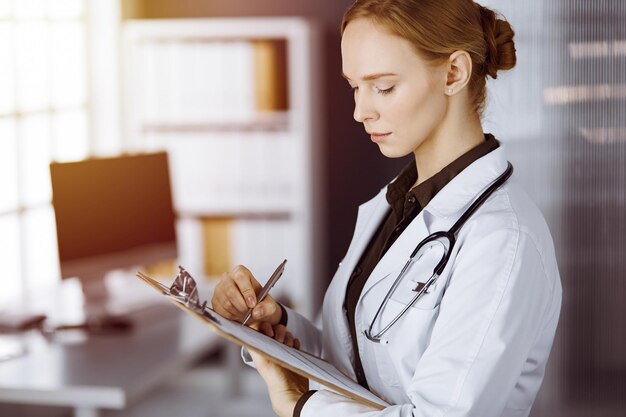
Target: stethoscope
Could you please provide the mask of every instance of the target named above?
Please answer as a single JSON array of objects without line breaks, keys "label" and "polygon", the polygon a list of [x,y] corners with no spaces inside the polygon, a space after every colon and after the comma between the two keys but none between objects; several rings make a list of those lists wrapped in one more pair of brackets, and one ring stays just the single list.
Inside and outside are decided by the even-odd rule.
[{"label": "stethoscope", "polygon": [[[382,341],[381,337],[427,292],[444,270],[447,264],[455,244],[458,232],[471,215],[501,186],[507,181],[513,172],[513,165],[508,161],[507,168],[471,205],[448,231],[438,231],[428,236],[419,243],[411,254],[409,259],[404,266],[383,300],[370,324],[368,329],[363,332],[366,337],[371,341],[378,343]],[[434,268],[433,273],[428,280],[424,283],[419,282],[413,290],[416,293],[408,304],[385,326],[376,334],[372,334],[373,327],[380,314],[385,308],[389,300],[411,266],[415,261],[420,259],[424,252],[432,247],[427,245],[434,243],[439,244],[443,246],[443,254],[441,259]],[[447,246],[443,243],[447,241]]]}]

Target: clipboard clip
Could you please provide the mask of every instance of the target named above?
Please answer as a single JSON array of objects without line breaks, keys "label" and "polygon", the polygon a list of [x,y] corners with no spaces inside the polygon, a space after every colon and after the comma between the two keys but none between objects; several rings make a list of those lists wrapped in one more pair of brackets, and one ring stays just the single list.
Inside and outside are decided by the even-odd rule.
[{"label": "clipboard clip", "polygon": [[182,304],[186,307],[204,316],[213,321],[219,323],[219,320],[210,312],[211,310],[207,306],[207,300],[201,302],[199,295],[196,282],[192,276],[181,266],[178,265],[179,271],[173,283],[168,289],[163,291],[166,296],[173,299]]}]

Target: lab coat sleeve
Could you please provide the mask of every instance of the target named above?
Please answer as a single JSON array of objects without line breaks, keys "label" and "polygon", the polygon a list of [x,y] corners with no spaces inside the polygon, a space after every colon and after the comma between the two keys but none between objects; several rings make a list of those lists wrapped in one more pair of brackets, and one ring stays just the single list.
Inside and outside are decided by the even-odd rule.
[{"label": "lab coat sleeve", "polygon": [[293,310],[285,307],[288,316],[287,329],[294,337],[299,339],[301,343],[301,350],[317,356],[321,356],[322,342],[320,329],[313,323],[310,320]]},{"label": "lab coat sleeve", "polygon": [[[315,417],[320,415],[430,417],[498,417],[502,415],[518,415],[514,410],[504,411],[512,391],[518,381],[524,366],[538,366],[538,381],[525,388],[531,391],[530,404],[520,400],[519,414],[530,407],[543,377],[543,364],[526,364],[529,354],[542,333],[551,332],[553,336],[560,307],[560,284],[557,274],[546,274],[538,247],[527,234],[517,228],[495,230],[471,245],[461,248],[453,264],[447,289],[439,306],[439,315],[434,327],[429,345],[417,364],[413,377],[405,388],[410,403],[391,406],[379,412],[327,390],[321,390],[311,396],[302,409],[301,417]],[[549,351],[552,338],[546,347]]]}]

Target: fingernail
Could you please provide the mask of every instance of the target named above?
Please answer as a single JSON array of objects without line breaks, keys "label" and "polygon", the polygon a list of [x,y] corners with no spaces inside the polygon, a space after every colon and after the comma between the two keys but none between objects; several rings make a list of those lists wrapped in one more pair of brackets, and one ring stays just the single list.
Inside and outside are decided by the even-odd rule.
[{"label": "fingernail", "polygon": [[247,304],[249,308],[250,308],[254,307],[255,303],[254,298],[252,296],[248,296],[247,299]]},{"label": "fingernail", "polygon": [[259,308],[253,311],[253,315],[255,318],[259,318],[263,316],[264,313],[262,308]]}]

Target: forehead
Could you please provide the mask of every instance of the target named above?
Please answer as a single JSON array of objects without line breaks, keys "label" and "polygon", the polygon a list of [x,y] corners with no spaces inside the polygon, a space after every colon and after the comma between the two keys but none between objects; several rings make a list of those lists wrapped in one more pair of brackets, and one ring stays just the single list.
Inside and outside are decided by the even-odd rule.
[{"label": "forehead", "polygon": [[395,73],[400,75],[416,70],[421,71],[425,70],[425,63],[416,52],[409,41],[388,31],[383,27],[366,18],[360,18],[350,22],[346,27],[341,40],[342,68],[344,75],[352,80],[357,80],[368,74],[377,73]]}]

